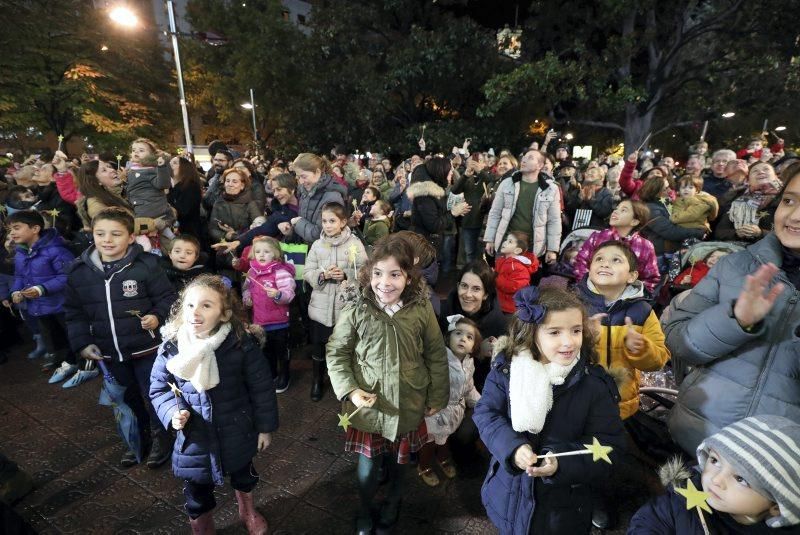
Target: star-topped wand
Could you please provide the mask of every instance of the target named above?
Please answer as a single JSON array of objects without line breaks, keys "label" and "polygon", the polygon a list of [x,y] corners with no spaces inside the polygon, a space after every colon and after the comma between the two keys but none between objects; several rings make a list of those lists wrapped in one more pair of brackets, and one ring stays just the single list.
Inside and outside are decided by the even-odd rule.
[{"label": "star-topped wand", "polygon": [[[351,424],[350,419],[362,409],[367,405],[362,405],[355,409],[353,412],[349,414],[345,412],[338,415],[339,421],[338,426],[343,428],[346,433]],[[374,390],[378,383],[377,379],[370,389],[370,390]]]},{"label": "star-topped wand", "polygon": [[348,249],[348,253],[350,261],[353,265],[353,269],[356,276],[357,277],[358,268],[357,267],[358,247],[354,242]]},{"label": "star-topped wand", "polygon": [[179,411],[180,409],[180,405],[179,398],[183,396],[181,391],[177,386],[177,385],[171,382],[166,383],[168,384],[175,398],[176,405]]},{"label": "star-topped wand", "polygon": [[118,172],[121,167],[121,161],[123,157],[122,154],[118,154],[116,156],[117,164],[117,168]]},{"label": "star-topped wand", "polygon": [[706,492],[697,489],[691,480],[687,480],[685,489],[675,488],[675,492],[685,497],[687,501],[687,510],[696,509],[700,519],[703,529],[705,535],[711,535],[706,521],[704,517],[703,509],[711,515],[712,511],[706,500],[711,496]]},{"label": "star-topped wand", "polygon": [[50,210],[45,212],[47,214],[51,216],[52,218],[52,226],[55,227],[56,225],[56,220],[60,213],[60,211],[56,208],[54,208]]},{"label": "star-topped wand", "polygon": [[[140,319],[144,319],[143,318],[139,310],[128,310],[127,313]],[[148,328],[148,332],[154,340],[156,336],[153,330]]]},{"label": "star-topped wand", "polygon": [[593,457],[592,461],[596,462],[601,459],[611,465],[612,462],[608,454],[614,449],[610,446],[603,446],[596,437],[592,437],[592,444],[583,444],[587,449],[556,453],[549,453],[540,455],[543,457],[560,457],[591,454]]},{"label": "star-topped wand", "polygon": [[62,134],[58,135],[58,150],[61,151],[62,149],[64,137]]}]

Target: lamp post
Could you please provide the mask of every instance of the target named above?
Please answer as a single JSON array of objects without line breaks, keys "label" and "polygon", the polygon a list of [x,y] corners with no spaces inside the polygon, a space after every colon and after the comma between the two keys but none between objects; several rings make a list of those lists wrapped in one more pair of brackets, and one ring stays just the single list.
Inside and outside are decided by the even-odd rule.
[{"label": "lamp post", "polygon": [[258,143],[258,136],[256,116],[256,106],[254,100],[254,90],[250,87],[250,102],[245,103],[240,106],[245,109],[251,110],[252,116],[252,120],[254,139],[254,143],[257,151]]},{"label": "lamp post", "polygon": [[[177,76],[179,95],[179,101],[181,108],[183,123],[185,142],[187,152],[193,152],[193,149],[183,79],[178,40],[177,38],[179,34],[176,27],[174,11],[174,4],[172,0],[166,0],[166,4],[168,13],[169,29],[169,34],[171,38],[174,59]],[[120,6],[113,9],[109,14],[112,21],[122,26],[132,28],[138,25],[138,18],[130,9]]]}]

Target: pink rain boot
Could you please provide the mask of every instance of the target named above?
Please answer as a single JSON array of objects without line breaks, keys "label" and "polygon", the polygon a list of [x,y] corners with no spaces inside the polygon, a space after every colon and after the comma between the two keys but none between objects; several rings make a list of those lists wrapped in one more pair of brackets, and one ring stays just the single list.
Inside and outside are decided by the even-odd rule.
[{"label": "pink rain boot", "polygon": [[214,525],[213,511],[209,511],[194,519],[190,519],[190,523],[193,535],[213,535],[216,533]]},{"label": "pink rain boot", "polygon": [[236,490],[235,495],[238,503],[240,519],[246,524],[249,535],[267,535],[268,531],[268,525],[267,521],[256,509],[254,505],[253,492],[247,493]]}]

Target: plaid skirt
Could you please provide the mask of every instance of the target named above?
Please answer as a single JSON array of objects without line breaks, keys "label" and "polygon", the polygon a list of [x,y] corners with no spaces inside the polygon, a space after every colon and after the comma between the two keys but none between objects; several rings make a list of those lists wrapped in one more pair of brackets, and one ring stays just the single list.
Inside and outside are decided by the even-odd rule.
[{"label": "plaid skirt", "polygon": [[417,452],[428,442],[427,427],[423,417],[418,429],[399,435],[394,442],[388,440],[379,434],[361,431],[351,427],[346,431],[345,451],[355,452],[369,458],[373,458],[384,454],[396,456],[396,461],[399,465],[417,461]]}]

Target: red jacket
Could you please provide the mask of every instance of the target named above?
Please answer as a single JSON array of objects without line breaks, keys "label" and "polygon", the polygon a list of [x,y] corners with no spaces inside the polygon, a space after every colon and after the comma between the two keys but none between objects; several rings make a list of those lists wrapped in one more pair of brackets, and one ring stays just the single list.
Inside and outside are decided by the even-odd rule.
[{"label": "red jacket", "polygon": [[531,276],[538,270],[539,266],[538,258],[530,252],[526,252],[521,255],[517,255],[508,257],[498,256],[495,261],[496,281],[497,292],[502,312],[515,313],[514,295],[517,291],[530,285]]},{"label": "red jacket", "polygon": [[[710,269],[704,261],[697,261],[694,266],[690,266],[683,270],[673,281],[673,286],[680,287],[684,287],[689,286],[693,288],[696,285],[706,276]],[[692,281],[688,284],[684,284],[682,281],[686,275],[690,275]]]}]

